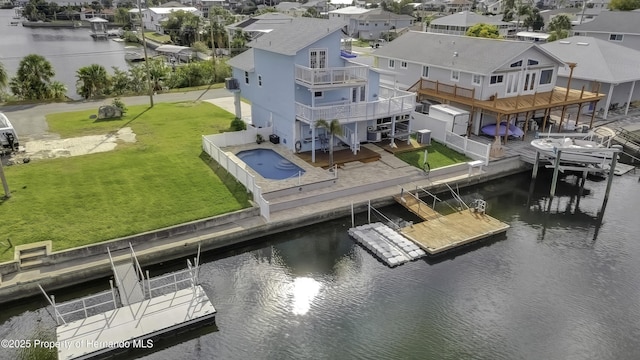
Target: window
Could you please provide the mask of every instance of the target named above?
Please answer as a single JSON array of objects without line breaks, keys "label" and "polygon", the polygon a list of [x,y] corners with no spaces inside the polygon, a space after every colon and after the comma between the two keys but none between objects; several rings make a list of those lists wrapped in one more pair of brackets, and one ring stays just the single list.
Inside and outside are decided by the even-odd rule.
[{"label": "window", "polygon": [[527,65],[531,66],[532,65],[538,65],[539,63],[538,61],[529,59],[528,58]]},{"label": "window", "polygon": [[472,84],[475,85],[481,85],[482,83],[482,77],[481,75],[473,74],[472,77]]},{"label": "window", "polygon": [[309,67],[314,69],[321,68],[326,68],[327,50],[325,49],[310,49],[309,63]]},{"label": "window", "polygon": [[522,62],[524,61],[521,60],[519,61],[518,61],[514,63],[510,64],[511,69],[512,68],[516,67],[520,67],[522,66]]},{"label": "window", "polygon": [[459,81],[460,72],[458,71],[452,70],[451,73],[451,80],[457,82]]},{"label": "window", "polygon": [[262,76],[260,75],[258,75],[258,84],[261,88],[262,84]]},{"label": "window", "polygon": [[498,84],[503,83],[504,77],[503,75],[494,75],[490,77],[490,84]]},{"label": "window", "polygon": [[422,77],[427,78],[429,77],[429,67],[427,66],[423,66],[422,69]]},{"label": "window", "polygon": [[321,91],[315,91],[314,93],[314,97],[317,98],[323,98],[323,92]]},{"label": "window", "polygon": [[364,26],[366,24],[363,22],[359,22],[360,27],[361,26]]},{"label": "window", "polygon": [[407,62],[405,61],[401,61],[401,68],[406,69],[407,67]]},{"label": "window", "polygon": [[540,76],[540,85],[551,84],[553,75],[553,71],[552,69],[548,69],[546,70],[542,70]]},{"label": "window", "polygon": [[612,41],[622,41],[623,39],[623,34],[610,34],[609,40]]},{"label": "window", "polygon": [[388,67],[391,68],[395,68],[395,60],[393,59],[389,59],[388,63]]},{"label": "window", "polygon": [[245,83],[248,84],[249,84],[249,74],[246,70],[245,72]]}]

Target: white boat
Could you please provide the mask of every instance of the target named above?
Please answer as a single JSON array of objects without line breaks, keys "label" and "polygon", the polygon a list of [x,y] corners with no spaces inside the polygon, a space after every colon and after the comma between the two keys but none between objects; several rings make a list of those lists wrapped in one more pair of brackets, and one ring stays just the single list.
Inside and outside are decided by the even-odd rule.
[{"label": "white boat", "polygon": [[531,145],[537,149],[544,156],[555,159],[559,150],[561,150],[561,161],[579,164],[598,164],[607,163],[611,160],[615,153],[608,148],[605,144],[590,140],[571,138],[572,137],[556,138],[540,138],[531,141]]},{"label": "white boat", "polygon": [[19,142],[18,137],[11,123],[7,117],[2,113],[0,113],[0,147],[12,150],[18,150],[19,146]]}]

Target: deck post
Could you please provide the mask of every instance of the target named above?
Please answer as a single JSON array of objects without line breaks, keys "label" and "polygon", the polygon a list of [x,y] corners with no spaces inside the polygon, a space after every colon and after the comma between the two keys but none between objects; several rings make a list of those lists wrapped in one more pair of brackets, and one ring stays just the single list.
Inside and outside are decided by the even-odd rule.
[{"label": "deck post", "polygon": [[354,209],[353,202],[351,202],[351,216],[352,228],[356,227],[355,226],[354,215]]},{"label": "deck post", "polygon": [[575,68],[577,64],[575,63],[568,63],[568,64],[570,68],[570,72],[567,85],[564,101],[566,102],[568,99],[569,93],[570,91],[573,74],[574,68]]},{"label": "deck post", "polygon": [[608,176],[606,189],[602,207],[602,211],[604,212],[604,210],[607,204],[614,174],[614,171],[617,163],[618,153],[621,149],[621,145],[612,145],[618,150],[613,153],[613,155]]},{"label": "deck post", "polygon": [[[525,121],[524,128],[523,130],[524,134],[522,138],[522,141],[524,141],[526,136],[528,127],[529,119],[529,111],[527,111],[525,115]],[[535,98],[535,93],[534,95],[534,100]],[[535,111],[534,112],[535,114]]]},{"label": "deck post", "polygon": [[371,202],[369,199],[368,204],[368,224],[372,223],[371,222]]},{"label": "deck post", "polygon": [[546,108],[545,111],[545,113],[543,119],[542,132],[544,132],[546,128],[546,126],[548,119],[550,111],[550,108]]},{"label": "deck post", "polygon": [[540,153],[537,149],[536,151],[536,155],[533,167],[532,174],[532,180],[535,180],[537,177],[539,162],[540,157]]},{"label": "deck post", "polygon": [[575,122],[576,129],[579,123],[579,119],[582,109],[583,103],[579,103],[579,106],[575,121]]},{"label": "deck post", "polygon": [[550,193],[550,197],[553,198],[555,194],[556,187],[558,175],[560,161],[562,150],[558,149],[557,148],[553,175]]},{"label": "deck post", "polygon": [[563,105],[561,114],[560,121],[558,125],[557,132],[559,132],[561,131],[564,118],[564,117],[566,113],[566,105]]},{"label": "deck post", "polygon": [[589,129],[592,129],[593,127],[593,123],[595,116],[597,110],[596,109],[598,101],[594,101],[593,104],[593,110],[591,116],[590,122]]}]

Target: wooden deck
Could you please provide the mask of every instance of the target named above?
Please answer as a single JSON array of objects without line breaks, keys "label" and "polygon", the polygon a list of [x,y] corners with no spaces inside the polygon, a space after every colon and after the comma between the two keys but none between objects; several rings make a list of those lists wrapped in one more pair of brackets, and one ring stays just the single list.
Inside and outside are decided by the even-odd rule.
[{"label": "wooden deck", "polygon": [[425,221],[402,228],[400,233],[417,244],[428,253],[432,255],[501,233],[505,232],[510,226],[488,215],[466,210],[447,215],[443,215],[430,208],[426,203],[417,200],[411,195],[395,196],[398,202]]},{"label": "wooden deck", "polygon": [[[364,162],[370,162],[380,160],[380,154],[365,147],[361,147],[357,154],[354,155],[350,149],[334,150],[334,163],[340,166],[346,163],[357,161]],[[329,157],[329,152],[324,152],[321,150],[316,150],[316,163],[311,162],[312,154],[310,151],[297,154],[297,156],[311,165],[318,167],[328,168],[330,166]]]}]

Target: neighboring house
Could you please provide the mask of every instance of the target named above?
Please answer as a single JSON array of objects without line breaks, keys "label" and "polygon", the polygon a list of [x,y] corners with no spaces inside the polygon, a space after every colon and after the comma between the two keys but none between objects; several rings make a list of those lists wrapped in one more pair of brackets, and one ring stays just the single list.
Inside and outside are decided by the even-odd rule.
[{"label": "neighboring house", "polygon": [[360,15],[352,17],[349,20],[348,31],[351,37],[367,40],[373,40],[382,38],[382,34],[410,27],[413,23],[414,17],[407,15],[399,15],[379,8],[377,9],[373,9]]},{"label": "neighboring house", "polygon": [[347,24],[347,32],[352,33],[354,29],[349,28],[352,19],[371,11],[371,9],[369,9],[353,6],[350,6],[339,9],[328,11],[328,18],[331,20],[336,20],[343,21],[346,26]]},{"label": "neighboring house", "polygon": [[314,152],[312,158],[315,162],[315,152],[327,144],[328,134],[322,129],[316,129],[316,120],[339,120],[343,134],[337,137],[354,152],[359,151],[360,143],[368,140],[369,136],[380,134],[408,139],[409,131],[409,115],[415,107],[415,94],[380,86],[378,72],[367,66],[350,62],[340,50],[344,24],[339,21],[308,18],[295,18],[291,23],[277,27],[272,31],[249,43],[250,49],[228,61],[238,85],[241,95],[252,103],[252,124],[257,127],[272,126],[282,145],[291,150]]},{"label": "neighboring house", "polygon": [[376,66],[382,71],[391,72],[392,76],[383,76],[383,80],[394,82],[398,88],[416,91],[420,96],[448,103],[472,112],[473,124],[471,130],[477,134],[483,125],[496,123],[496,119],[523,120],[536,116],[536,111],[597,101],[603,97],[587,91],[582,94],[578,91],[568,94],[566,100],[563,91],[555,87],[559,67],[566,66],[559,58],[535,44],[524,42],[418,32],[410,31],[374,52]]},{"label": "neighboring house", "polygon": [[525,31],[521,31],[516,34],[516,40],[521,41],[533,42],[538,43],[546,43],[547,39],[551,36],[547,33],[535,32]]},{"label": "neighboring house", "polygon": [[436,19],[431,22],[427,32],[457,35],[465,35],[468,29],[474,25],[481,23],[497,26],[499,31],[500,35],[506,38],[515,36],[516,30],[516,25],[511,23],[501,21],[501,16],[492,16],[492,17],[480,15],[469,11],[462,12]]},{"label": "neighboring house", "polygon": [[573,36],[587,36],[613,42],[640,51],[640,12],[634,11],[603,11],[592,21],[574,26],[573,31]]},{"label": "neighboring house", "polygon": [[279,13],[291,16],[302,16],[307,11],[305,8],[301,7],[301,4],[297,2],[280,2],[279,4],[275,6],[276,9]]},{"label": "neighboring house", "polygon": [[[543,48],[568,63],[576,63],[577,65],[574,69],[570,88],[581,90],[583,88],[590,91],[598,90],[606,95],[605,101],[599,103],[597,110],[606,119],[610,107],[624,109],[626,115],[631,102],[640,101],[640,51],[625,47],[610,41],[589,37],[582,37],[576,36],[542,45]],[[569,70],[560,68],[558,79],[558,85],[567,86],[569,74]]]},{"label": "neighboring house", "polygon": [[338,9],[350,6],[353,4],[353,0],[330,0],[329,2],[333,9]]},{"label": "neighboring house", "polygon": [[445,1],[445,10],[447,13],[451,13],[451,14],[464,11],[470,11],[473,6],[473,1],[467,0],[447,0],[449,1]]},{"label": "neighboring house", "polygon": [[[161,22],[167,20],[168,16],[171,12],[178,11],[180,10],[192,13],[198,16],[202,16],[202,12],[197,9],[193,7],[157,7],[152,8],[142,9],[142,20],[144,29],[151,30],[155,31],[159,33],[163,33]],[[137,17],[138,9],[133,9],[129,10],[129,12],[133,18]]]},{"label": "neighboring house", "polygon": [[212,8],[218,7],[228,9],[229,7],[229,2],[225,0],[202,0],[200,4],[200,9],[202,12],[204,18],[208,19],[209,17],[209,10]]}]

